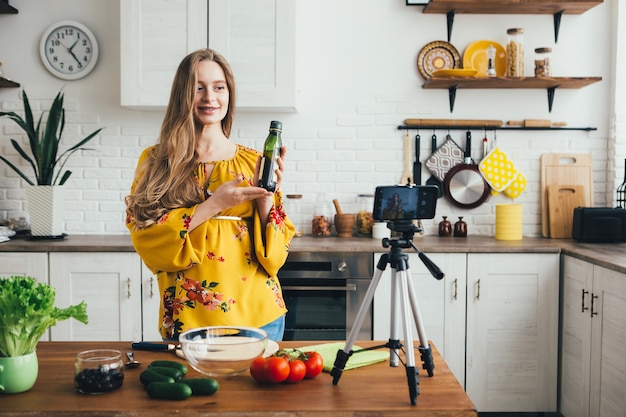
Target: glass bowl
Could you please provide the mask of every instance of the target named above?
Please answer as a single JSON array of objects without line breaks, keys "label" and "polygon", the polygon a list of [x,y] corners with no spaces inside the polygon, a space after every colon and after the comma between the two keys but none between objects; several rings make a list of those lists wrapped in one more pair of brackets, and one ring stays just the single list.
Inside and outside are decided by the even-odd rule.
[{"label": "glass bowl", "polygon": [[180,335],[179,340],[184,356],[192,368],[205,375],[212,377],[228,377],[238,375],[247,372],[253,360],[263,355],[268,341],[268,335],[264,330],[248,327],[222,326],[210,326],[187,330]]},{"label": "glass bowl", "polygon": [[124,368],[121,356],[121,352],[116,350],[102,349],[84,351],[77,354],[75,362],[75,376],[74,381],[76,390],[81,393],[86,394],[99,394],[112,391],[122,386],[124,377]]}]

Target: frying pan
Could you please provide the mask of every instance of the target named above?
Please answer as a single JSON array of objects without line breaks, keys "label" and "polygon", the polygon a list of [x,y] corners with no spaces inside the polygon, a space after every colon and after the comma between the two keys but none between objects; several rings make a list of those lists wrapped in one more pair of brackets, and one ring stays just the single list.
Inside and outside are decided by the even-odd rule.
[{"label": "frying pan", "polygon": [[478,168],[471,158],[471,132],[467,130],[466,137],[465,162],[455,166],[448,171],[444,179],[443,185],[444,193],[450,203],[458,207],[470,209],[478,207],[482,204],[489,198],[491,189],[488,183],[484,179]]}]

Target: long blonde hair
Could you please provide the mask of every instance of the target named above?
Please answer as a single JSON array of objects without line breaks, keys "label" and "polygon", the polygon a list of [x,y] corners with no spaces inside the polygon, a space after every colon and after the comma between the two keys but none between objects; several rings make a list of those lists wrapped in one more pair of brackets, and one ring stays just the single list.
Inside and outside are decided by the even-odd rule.
[{"label": "long blonde hair", "polygon": [[142,165],[137,170],[133,192],[125,199],[128,215],[133,217],[137,228],[144,228],[154,223],[163,215],[174,208],[189,207],[202,201],[203,196],[202,191],[194,179],[194,171],[198,162],[194,115],[194,99],[197,87],[197,79],[196,72],[199,62],[207,60],[216,62],[223,70],[230,98],[226,115],[221,122],[223,133],[229,138],[234,115],[236,95],[234,77],[230,66],[224,57],[211,49],[200,49],[186,56],[179,65],[172,84],[169,102],[164,116],[158,141],[151,153]]}]

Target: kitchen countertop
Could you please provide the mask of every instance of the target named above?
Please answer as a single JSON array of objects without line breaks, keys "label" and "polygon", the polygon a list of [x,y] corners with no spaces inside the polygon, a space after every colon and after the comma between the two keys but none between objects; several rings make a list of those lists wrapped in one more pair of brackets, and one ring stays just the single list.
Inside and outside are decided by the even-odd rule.
[{"label": "kitchen countertop", "polygon": [[[417,248],[426,253],[561,253],[579,258],[626,274],[626,244],[592,244],[576,242],[570,239],[525,238],[517,241],[501,241],[488,236],[474,236],[470,235],[466,238],[427,236],[416,236],[413,241]],[[129,235],[71,235],[62,240],[30,240],[23,238],[12,239],[8,242],[0,243],[0,252],[135,252]],[[379,240],[361,237],[348,238],[303,236],[294,238],[290,250],[294,252],[387,252]]]},{"label": "kitchen countertop", "polygon": [[[79,351],[97,348],[110,348],[125,351],[130,350],[130,342],[39,342],[37,349],[39,364],[39,375],[34,387],[25,393],[6,395],[0,395],[2,417],[59,416],[137,417],[142,416],[158,417],[175,415],[198,416],[213,413],[222,416],[242,416],[251,417],[296,415],[300,417],[405,416],[437,416],[466,417],[477,416],[476,408],[432,344],[435,367],[433,377],[428,377],[421,367],[418,353],[415,362],[419,370],[419,394],[416,405],[411,406],[405,372],[402,367],[390,367],[388,361],[345,371],[337,385],[333,385],[331,375],[323,373],[314,379],[291,384],[259,385],[248,373],[229,379],[217,379],[221,387],[213,396],[191,397],[183,401],[158,400],[149,398],[139,380],[139,375],[152,360],[163,359],[182,361],[171,353],[140,351],[135,352],[135,358],[143,363],[139,368],[125,371],[124,384],[119,390],[100,395],[85,395],[75,392],[73,384],[74,358]],[[281,348],[303,346],[303,342],[280,342]],[[364,347],[382,343],[366,341],[355,344]],[[202,377],[190,367],[188,377]]]}]

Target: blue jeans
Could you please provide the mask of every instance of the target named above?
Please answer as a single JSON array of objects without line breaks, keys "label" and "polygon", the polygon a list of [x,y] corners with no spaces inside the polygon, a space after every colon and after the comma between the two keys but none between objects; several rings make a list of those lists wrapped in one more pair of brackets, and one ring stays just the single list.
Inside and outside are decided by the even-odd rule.
[{"label": "blue jeans", "polygon": [[268,339],[275,341],[282,341],[284,333],[285,327],[285,315],[282,316],[266,325],[260,328],[268,333]]}]

